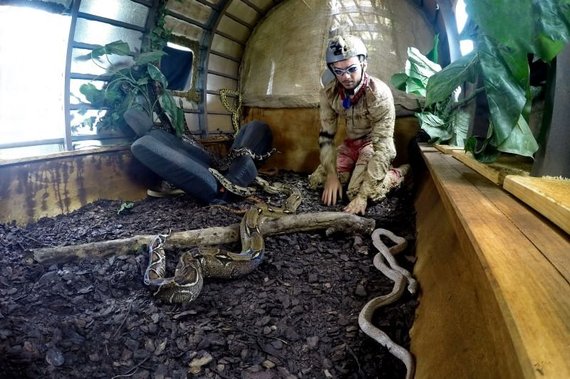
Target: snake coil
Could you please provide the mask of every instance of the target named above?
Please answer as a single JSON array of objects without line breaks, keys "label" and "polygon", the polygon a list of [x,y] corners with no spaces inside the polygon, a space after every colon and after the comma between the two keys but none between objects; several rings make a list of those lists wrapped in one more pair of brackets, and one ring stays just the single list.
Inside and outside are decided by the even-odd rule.
[{"label": "snake coil", "polygon": [[[395,283],[392,290],[389,294],[376,297],[369,301],[362,309],[359,315],[358,322],[362,331],[377,342],[386,348],[390,353],[403,362],[406,368],[406,379],[412,379],[415,371],[415,363],[413,357],[410,352],[394,342],[387,334],[375,326],[372,322],[372,318],[375,311],[381,307],[392,303],[396,301],[401,297],[407,286],[408,291],[413,294],[417,291],[417,282],[408,271],[399,266],[394,258],[394,255],[404,250],[407,246],[407,242],[404,238],[397,236],[389,230],[379,228],[373,231],[372,236],[373,245],[379,252],[374,256],[373,261],[374,266]],[[381,239],[381,235],[388,238],[396,244],[389,249]],[[389,265],[384,262],[387,261]]]},{"label": "snake coil", "polygon": [[200,247],[198,253],[182,252],[173,277],[166,277],[166,254],[164,248],[167,235],[159,235],[153,238],[148,248],[149,262],[144,274],[144,284],[155,290],[153,295],[169,303],[188,303],[194,301],[202,290],[204,278],[220,278],[229,279],[248,274],[257,268],[262,262],[265,251],[265,245],[264,238],[261,232],[261,226],[266,218],[276,218],[295,213],[302,200],[301,192],[297,188],[279,183],[269,184],[266,180],[264,189],[271,193],[282,192],[289,192],[288,197],[281,208],[274,207],[262,202],[254,205],[247,210],[240,223],[241,252],[237,253],[211,247]]}]

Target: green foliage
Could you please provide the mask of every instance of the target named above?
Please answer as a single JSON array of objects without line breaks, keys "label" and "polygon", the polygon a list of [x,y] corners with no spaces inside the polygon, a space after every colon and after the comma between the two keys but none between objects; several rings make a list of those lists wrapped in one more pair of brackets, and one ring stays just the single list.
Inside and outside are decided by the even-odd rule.
[{"label": "green foliage", "polygon": [[[471,54],[460,59],[430,76],[425,91],[412,87],[418,84],[417,79],[405,86],[404,90],[426,97],[424,107],[429,108],[446,101],[464,81],[471,81],[478,76],[482,79],[483,87],[477,91],[484,91],[487,98],[491,122],[487,137],[478,143],[473,137],[469,138],[465,146],[466,150],[472,151],[479,160],[488,161],[495,159],[502,151],[530,157],[538,150],[538,144],[528,125],[533,96],[533,91],[529,83],[530,70],[528,60],[529,54],[548,62],[555,58],[570,39],[570,0],[522,0],[515,3],[509,0],[466,0],[467,11],[471,18],[466,36],[475,39],[476,50]],[[402,89],[403,78],[401,74],[396,74],[392,79],[397,88]],[[438,123],[436,117],[423,117],[427,122],[428,128]],[[448,134],[430,129],[436,139],[447,138]],[[446,109],[441,107],[434,114],[443,120],[441,109]],[[410,58],[415,61],[417,57]]]},{"label": "green foliage", "polygon": [[[117,41],[95,48],[90,53],[76,58],[85,60],[90,59],[99,66],[104,59],[108,63],[107,74],[111,76],[104,86],[99,90],[93,83],[82,84],[80,90],[92,107],[106,111],[95,126],[94,116],[83,123],[91,127],[96,126],[98,131],[113,130],[127,130],[123,115],[128,109],[135,108],[144,110],[152,119],[155,113],[160,115],[164,114],[170,124],[165,126],[173,128],[178,135],[182,134],[184,130],[184,117],[183,110],[177,106],[172,94],[167,89],[167,79],[156,65],[164,54],[162,50],[156,50],[140,53],[133,52],[127,43],[122,41]],[[130,58],[130,63],[113,64],[113,56]],[[85,106],[79,113],[84,113],[88,110]]]},{"label": "green foliage", "polygon": [[[399,73],[392,76],[391,81],[396,88],[418,96],[423,100],[423,105],[420,104],[421,111],[415,114],[420,123],[420,127],[429,134],[432,143],[447,143],[457,146],[463,146],[466,137],[469,124],[469,115],[460,109],[459,104],[453,95],[455,90],[465,79],[470,79],[471,71],[468,63],[457,62],[454,71],[455,75],[451,76],[446,83],[440,82],[431,85],[433,89],[428,93],[428,87],[433,76],[441,70],[441,66],[433,62],[414,47],[409,47],[408,52],[408,57],[405,68],[405,73]],[[437,35],[433,46],[437,46],[438,40]],[[432,49],[431,56],[436,56]],[[460,75],[461,79],[455,77]]]},{"label": "green foliage", "polygon": [[118,215],[129,212],[134,206],[134,202],[130,202],[129,201],[121,203],[120,207],[117,211],[117,213]]}]

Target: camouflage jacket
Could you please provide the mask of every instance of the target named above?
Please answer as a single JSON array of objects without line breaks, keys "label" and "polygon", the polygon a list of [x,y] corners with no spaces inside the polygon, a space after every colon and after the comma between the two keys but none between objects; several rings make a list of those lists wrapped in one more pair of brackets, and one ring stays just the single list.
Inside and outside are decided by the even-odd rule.
[{"label": "camouflage jacket", "polygon": [[321,125],[319,139],[321,165],[327,174],[336,172],[336,148],[332,142],[336,134],[340,117],[346,119],[346,135],[348,139],[369,138],[373,144],[374,154],[369,160],[366,172],[364,173],[358,196],[377,200],[385,195],[385,191],[380,189],[381,183],[390,167],[396,153],[393,137],[395,120],[395,110],[392,92],[384,82],[377,78],[368,75],[368,82],[363,94],[356,103],[345,109],[338,81],[334,80],[322,89],[320,95],[320,115]]}]

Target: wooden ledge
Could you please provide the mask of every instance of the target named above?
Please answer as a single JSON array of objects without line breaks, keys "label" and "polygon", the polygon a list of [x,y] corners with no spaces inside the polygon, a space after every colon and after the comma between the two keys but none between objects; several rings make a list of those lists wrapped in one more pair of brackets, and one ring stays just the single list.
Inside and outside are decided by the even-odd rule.
[{"label": "wooden ledge", "polygon": [[[439,223],[449,222],[458,242],[434,247],[418,256],[417,275],[424,292],[425,302],[420,299],[417,336],[438,334],[429,330],[430,323],[420,318],[429,319],[428,312],[442,312],[441,317],[456,322],[453,338],[447,338],[449,358],[457,353],[452,349],[467,349],[459,353],[481,363],[462,362],[464,373],[473,374],[479,363],[488,377],[507,378],[570,378],[570,372],[570,267],[570,241],[567,234],[503,189],[449,155],[427,148],[422,153],[438,195],[418,199],[418,204],[425,208],[418,211],[418,250],[422,244],[421,237],[435,245],[438,239],[433,236]],[[443,206],[442,214],[431,217],[430,207],[437,206],[440,201]],[[449,265],[440,269],[425,265],[433,261]],[[466,314],[462,307],[471,309],[475,306],[480,314]],[[439,276],[430,276],[431,269],[439,270]],[[432,303],[432,309],[422,311],[422,301],[425,307]],[[422,205],[428,198],[434,205]],[[421,371],[421,351],[417,351]],[[428,218],[430,222],[422,222],[419,217]],[[428,254],[438,254],[441,258],[433,258]],[[462,338],[469,339],[470,343],[461,342]],[[438,322],[432,318],[431,325]],[[448,311],[445,306],[455,308]],[[450,331],[439,331],[449,335]],[[450,280],[445,275],[455,278]]]},{"label": "wooden ledge", "polygon": [[566,233],[570,233],[570,179],[520,176],[516,175],[507,175],[503,183],[503,188],[542,214],[557,225],[563,229]]},{"label": "wooden ledge", "polygon": [[570,179],[543,177],[529,177],[532,167],[532,159],[514,155],[504,154],[494,163],[487,164],[479,162],[470,153],[466,153],[463,148],[444,145],[434,145],[436,149],[442,153],[449,154],[492,182],[502,187],[563,229],[566,233],[570,233]]}]

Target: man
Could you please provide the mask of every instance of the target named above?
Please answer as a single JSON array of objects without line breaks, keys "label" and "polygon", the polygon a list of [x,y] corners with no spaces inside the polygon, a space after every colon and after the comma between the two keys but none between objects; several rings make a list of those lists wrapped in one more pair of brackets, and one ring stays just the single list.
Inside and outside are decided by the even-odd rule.
[{"label": "man", "polygon": [[[328,41],[326,56],[327,65],[334,75],[336,79],[325,85],[320,94],[320,111],[321,127],[319,135],[320,157],[321,164],[309,178],[309,185],[314,189],[323,184],[322,202],[328,206],[335,205],[343,196],[343,185],[347,185],[347,195],[350,201],[343,211],[354,214],[365,214],[368,200],[381,201],[390,190],[401,184],[409,165],[396,169],[392,168],[391,164],[396,155],[394,140],[395,107],[392,94],[388,86],[379,79],[367,74],[367,49],[360,38],[350,35],[338,35]],[[333,141],[337,130],[339,118],[346,119],[346,140],[336,149]]]}]

